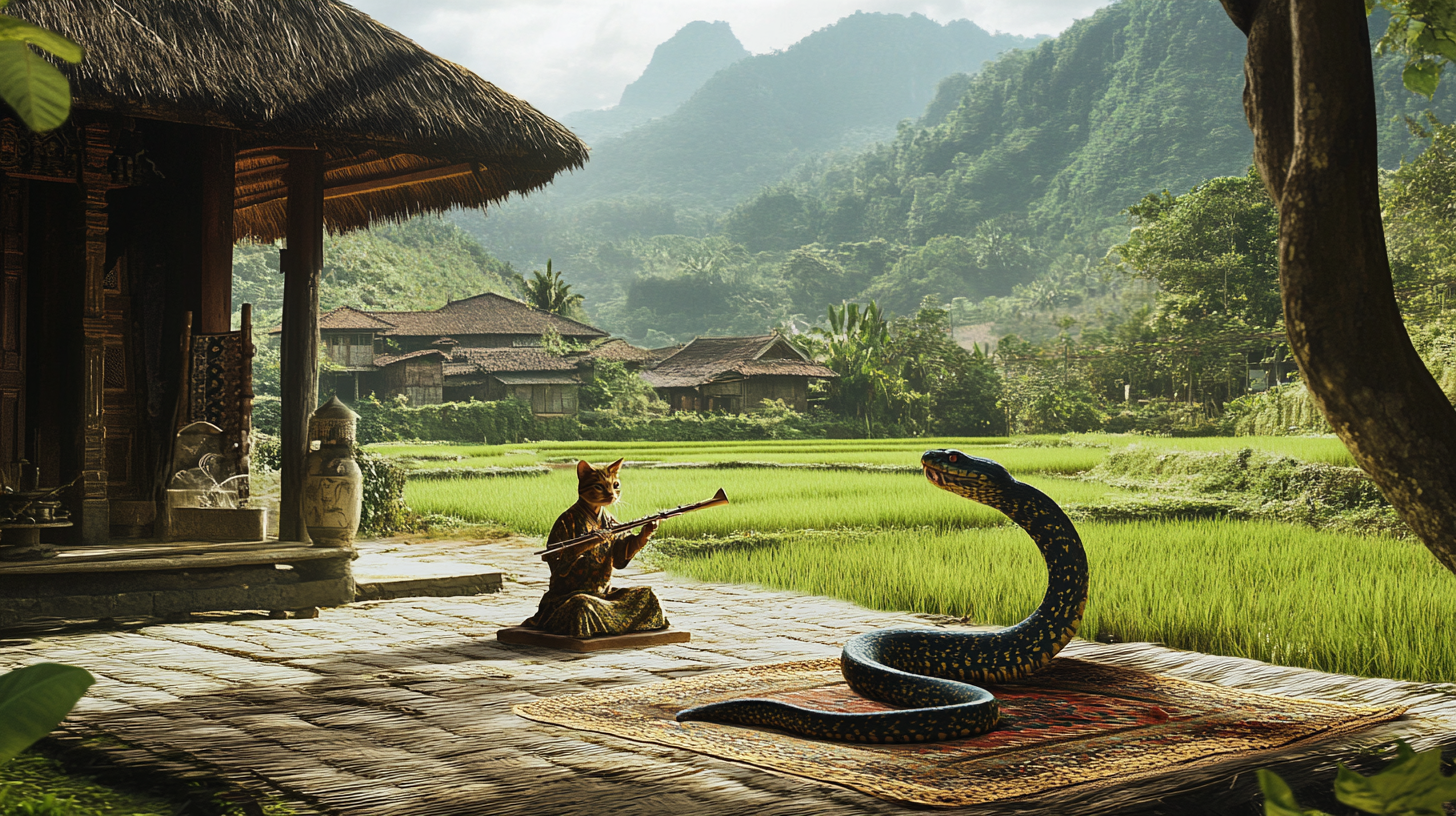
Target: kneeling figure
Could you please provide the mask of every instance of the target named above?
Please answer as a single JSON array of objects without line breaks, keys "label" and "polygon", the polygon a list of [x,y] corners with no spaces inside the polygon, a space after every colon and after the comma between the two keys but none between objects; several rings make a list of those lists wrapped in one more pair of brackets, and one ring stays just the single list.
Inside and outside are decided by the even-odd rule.
[{"label": "kneeling figure", "polygon": [[[601,534],[601,540],[587,548],[550,560],[551,579],[548,591],[541,600],[537,613],[522,625],[577,639],[665,629],[668,625],[658,600],[650,587],[610,588],[613,570],[624,568],[647,543],[658,525],[655,521],[645,524],[638,533]],[[624,461],[620,459],[610,465],[595,468],[585,461],[577,462],[579,500],[558,517],[547,539],[547,546],[604,529],[617,521],[604,509],[620,499],[619,471]]]}]

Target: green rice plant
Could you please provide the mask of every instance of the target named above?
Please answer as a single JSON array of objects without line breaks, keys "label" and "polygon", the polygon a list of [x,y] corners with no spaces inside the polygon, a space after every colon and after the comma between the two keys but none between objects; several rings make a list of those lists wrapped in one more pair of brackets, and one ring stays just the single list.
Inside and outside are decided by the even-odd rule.
[{"label": "green rice plant", "polygon": [[[804,442],[647,443],[554,442],[532,443],[528,448],[521,446],[448,446],[444,451],[463,458],[453,462],[453,468],[505,467],[536,464],[543,461],[570,462],[582,457],[597,464],[623,457],[631,462],[752,462],[898,465],[910,468],[918,467],[920,455],[929,448],[954,447],[972,455],[995,459],[1014,473],[1076,474],[1096,466],[1107,451],[1089,447],[1011,447],[1003,442],[993,445],[977,439],[912,439],[908,440],[812,440]],[[440,467],[425,456],[446,456],[439,446],[371,445],[368,450],[399,460],[406,469],[427,469]]]},{"label": "green rice plant", "polygon": [[[1339,673],[1435,682],[1456,682],[1456,580],[1420,545],[1402,540],[1331,533],[1266,522],[1179,521],[1077,524],[1088,552],[1092,584],[1081,637],[1130,641],[1158,641],[1173,647]],[[874,608],[950,615],[981,623],[1008,625],[1021,620],[1037,606],[1047,584],[1044,564],[1026,533],[1003,523],[998,526],[792,534],[780,546],[717,547],[697,555],[680,551],[658,561],[673,572],[706,581],[755,584],[841,598]]]},{"label": "green rice plant", "polygon": [[[886,473],[773,469],[633,469],[625,470],[623,500],[610,511],[622,520],[711,497],[720,486],[730,496],[730,504],[666,521],[663,533],[681,537],[724,536],[750,532],[858,527],[886,529],[927,526],[950,529],[998,524],[1002,517],[992,510],[932,487],[919,473]],[[405,491],[408,504],[418,512],[443,514],[477,523],[493,523],[528,534],[544,536],[558,515],[576,500],[576,473],[563,468],[544,477],[525,479],[479,479],[411,482]],[[1099,484],[1052,477],[1028,477],[1030,481],[1063,503],[1090,503],[1127,495],[1125,491]]]},{"label": "green rice plant", "polygon": [[1316,437],[1282,437],[1260,436],[1175,438],[1135,435],[1094,434],[1078,434],[1067,437],[1072,441],[1111,448],[1121,448],[1133,444],[1172,450],[1195,451],[1237,451],[1244,448],[1251,448],[1257,451],[1280,454],[1304,461],[1351,467],[1356,466],[1353,457],[1341,441],[1334,436]]}]

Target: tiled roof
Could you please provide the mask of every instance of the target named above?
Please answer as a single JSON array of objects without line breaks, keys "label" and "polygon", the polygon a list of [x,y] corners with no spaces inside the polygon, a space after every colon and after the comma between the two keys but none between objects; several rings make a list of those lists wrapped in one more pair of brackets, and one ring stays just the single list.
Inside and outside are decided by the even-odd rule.
[{"label": "tiled roof", "polygon": [[633,346],[621,339],[613,338],[597,345],[590,349],[584,356],[591,359],[601,359],[640,363],[653,361],[661,358],[654,351]]},{"label": "tiled roof", "polygon": [[523,385],[580,384],[575,374],[563,372],[544,372],[542,373],[499,373],[492,376],[505,385]]},{"label": "tiled roof", "polygon": [[405,353],[380,355],[375,357],[373,363],[377,368],[383,368],[404,361],[434,355],[448,361],[449,356],[437,349],[429,349]]},{"label": "tiled roof", "polygon": [[[389,311],[367,312],[344,306],[320,316],[320,330],[367,330],[394,337],[427,337],[438,338],[453,335],[541,335],[550,327],[564,337],[580,340],[594,340],[608,337],[607,333],[586,324],[534,308],[520,301],[493,293],[486,293],[450,303],[434,311]],[[282,334],[279,325],[269,332],[274,335]]]},{"label": "tiled roof", "polygon": [[599,338],[608,336],[606,332],[580,322],[534,308],[520,301],[493,293],[485,294],[453,302],[433,311],[376,312],[371,314],[394,325],[386,333],[392,336],[446,336],[492,334],[540,335],[551,327],[564,337]]},{"label": "tiled roof", "polygon": [[[393,328],[393,324],[373,314],[346,306],[341,306],[319,316],[319,330],[361,330],[377,332],[387,332]],[[278,335],[282,333],[282,325],[270,329],[269,335]]]},{"label": "tiled roof", "polygon": [[[839,376],[830,369],[813,362],[779,335],[771,334],[766,336],[697,338],[642,375],[649,384],[661,388],[698,386],[732,373],[743,376],[774,375],[831,378]],[[765,356],[770,351],[780,356]]]},{"label": "tiled roof", "polygon": [[456,348],[445,368],[445,376],[464,375],[479,373],[518,372],[576,371],[578,361],[573,357],[557,357],[536,348]]}]

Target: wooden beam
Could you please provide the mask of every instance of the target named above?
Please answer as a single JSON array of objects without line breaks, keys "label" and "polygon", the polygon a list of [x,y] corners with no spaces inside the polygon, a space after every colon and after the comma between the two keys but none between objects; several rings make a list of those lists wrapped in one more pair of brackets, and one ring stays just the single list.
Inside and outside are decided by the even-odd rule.
[{"label": "wooden beam", "polygon": [[319,341],[319,284],[323,260],[323,228],[324,178],[321,152],[299,152],[292,155],[286,179],[288,194],[286,245],[279,260],[285,279],[282,324],[281,374],[281,418],[280,437],[281,459],[280,539],[287,541],[308,541],[301,510],[304,462],[307,451],[307,422],[318,402],[317,364]]},{"label": "wooden beam", "polygon": [[200,303],[195,326],[197,331],[206,335],[230,331],[231,310],[233,225],[236,153],[236,133],[211,129],[205,132],[202,154],[202,243]]},{"label": "wooden beam", "polygon": [[[476,174],[472,164],[458,164],[449,166],[376,177],[365,180],[325,188],[324,199],[335,199],[382,191],[410,185]],[[282,199],[288,196],[285,188],[270,188],[236,200],[235,209],[240,210]]]},{"label": "wooden beam", "polygon": [[386,190],[423,182],[436,181],[474,174],[472,164],[467,163],[429,169],[407,173],[373,178],[363,181],[326,188],[325,199],[333,199]]}]

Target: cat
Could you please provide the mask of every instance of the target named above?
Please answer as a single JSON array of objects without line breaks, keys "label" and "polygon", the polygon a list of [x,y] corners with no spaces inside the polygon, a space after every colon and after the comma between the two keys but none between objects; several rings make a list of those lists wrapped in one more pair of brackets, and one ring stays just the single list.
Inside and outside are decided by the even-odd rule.
[{"label": "cat", "polygon": [[[581,638],[663,629],[668,625],[657,599],[649,587],[611,589],[613,569],[623,569],[646,544],[658,526],[656,521],[644,525],[639,532],[602,533],[598,541],[551,560],[551,582],[536,615],[524,623],[560,635]],[[584,460],[577,463],[578,501],[559,516],[547,539],[549,545],[601,530],[617,521],[604,509],[621,499],[620,471],[624,461],[620,459],[610,465],[594,467]]]}]

